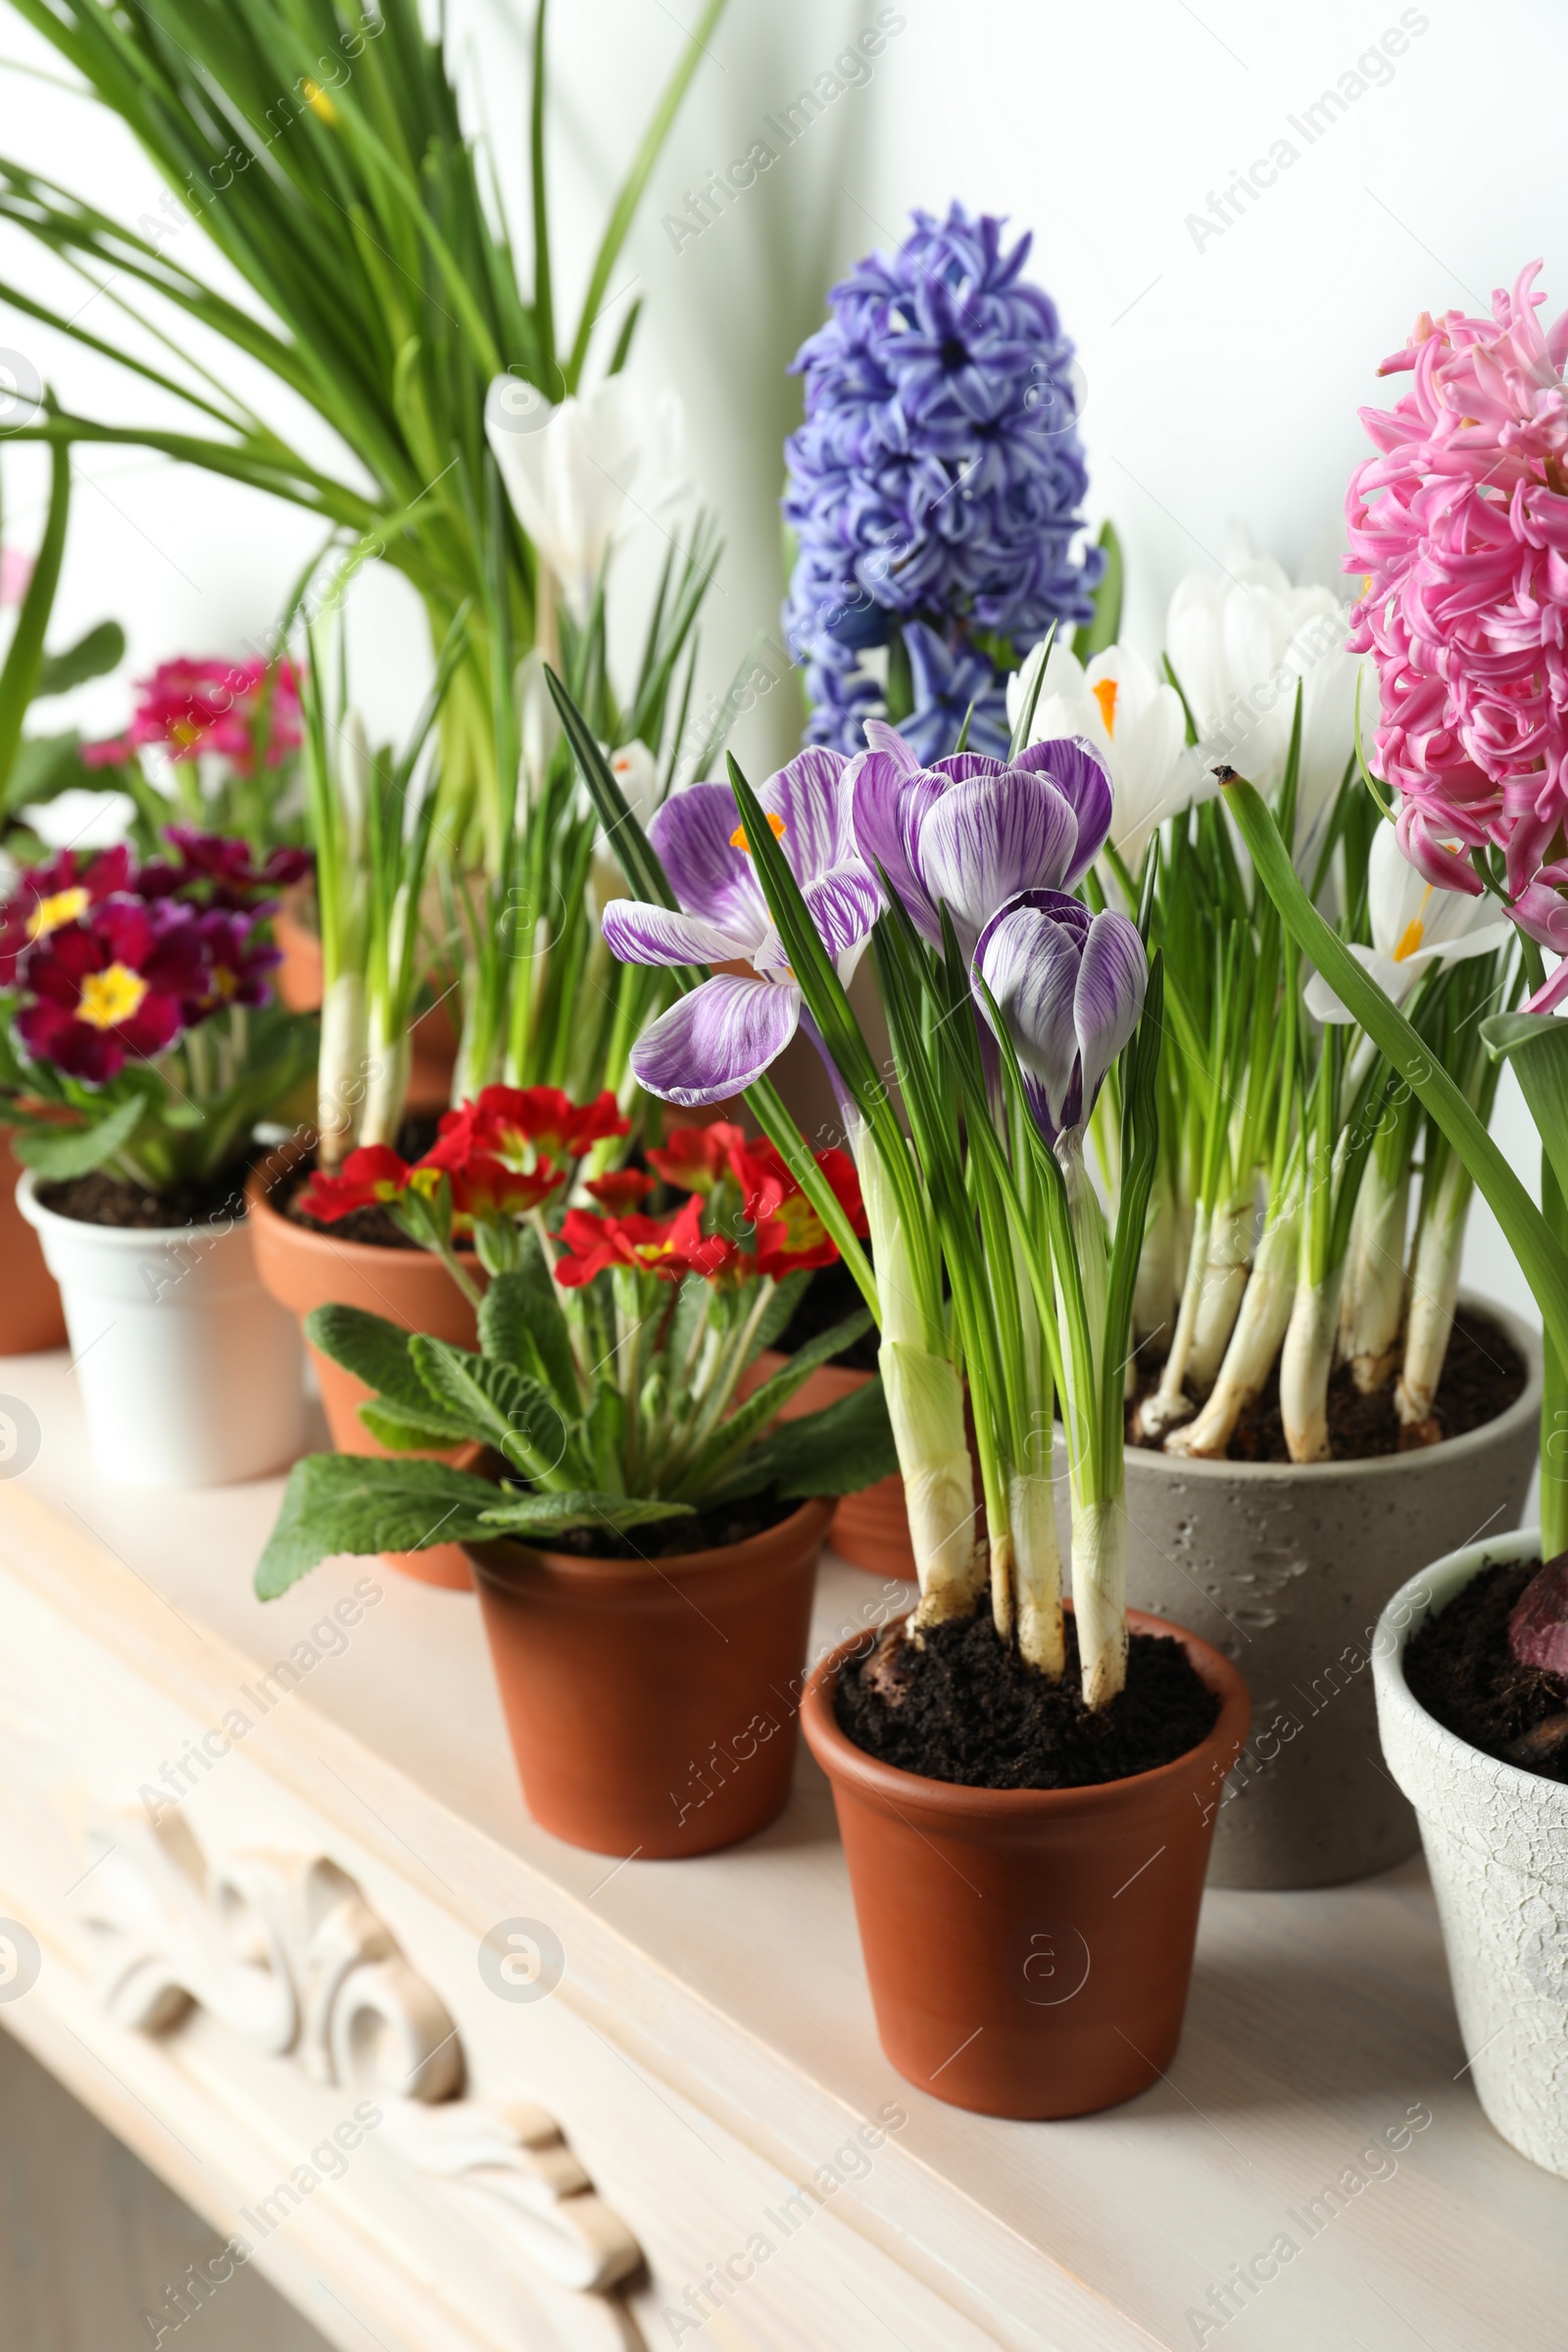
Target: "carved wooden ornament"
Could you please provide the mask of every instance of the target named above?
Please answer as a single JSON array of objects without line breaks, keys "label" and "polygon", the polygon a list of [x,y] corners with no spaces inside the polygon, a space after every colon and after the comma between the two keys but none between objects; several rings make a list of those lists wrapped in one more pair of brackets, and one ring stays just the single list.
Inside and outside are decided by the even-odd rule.
[{"label": "carved wooden ornament", "polygon": [[352,1879],[324,1856],[258,1850],[211,1864],[177,1816],[156,1825],[127,1811],[93,1823],[92,1924],[102,1954],[100,2002],[120,2026],[152,2034],[168,2030],[197,2005],[260,2051],[295,2060],[313,2079],[375,2097],[384,2106],[383,2136],[406,2164],[489,2236],[511,2265],[567,2289],[604,2294],[640,2266],[641,2250],[626,2225],[601,2200],[551,2115],[531,2103],[494,2104],[462,2096],[465,2063],[460,2034],[438,1992],[410,1965]]}]

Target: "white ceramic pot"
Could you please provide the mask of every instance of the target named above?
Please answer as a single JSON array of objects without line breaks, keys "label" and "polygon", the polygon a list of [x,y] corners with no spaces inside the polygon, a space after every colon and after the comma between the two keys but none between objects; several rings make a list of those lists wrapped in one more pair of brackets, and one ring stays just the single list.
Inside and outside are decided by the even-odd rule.
[{"label": "white ceramic pot", "polygon": [[1441,1612],[1485,1564],[1541,1557],[1539,1530],[1466,1545],[1403,1584],[1379,1619],[1373,1661],[1380,1737],[1389,1768],[1416,1810],[1442,1920],[1449,1970],[1471,2075],[1489,2121],[1519,2152],[1545,2169],[1568,2177],[1568,1788],[1484,1754],[1437,1723],[1410,1694],[1403,1674],[1404,1647],[1430,1614]]},{"label": "white ceramic pot", "polygon": [[18,1188],[18,1207],[39,1234],[46,1262],[60,1286],[76,1380],[80,1386],[95,1464],[106,1476],[139,1487],[198,1487],[232,1483],[277,1470],[299,1452],[304,1441],[303,1356],[297,1322],[263,1290],[254,1269],[250,1230],[243,1214],[201,1225],[150,1230],[110,1228],[63,1216],[38,1200],[35,1175],[26,1173]]}]

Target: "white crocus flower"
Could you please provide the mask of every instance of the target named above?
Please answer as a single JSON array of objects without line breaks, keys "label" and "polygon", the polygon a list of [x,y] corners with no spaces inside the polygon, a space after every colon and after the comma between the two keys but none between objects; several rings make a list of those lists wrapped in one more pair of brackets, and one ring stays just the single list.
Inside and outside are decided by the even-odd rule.
[{"label": "white crocus flower", "polygon": [[[611,771],[636,821],[645,831],[658,804],[658,765],[650,750],[641,740],[635,740],[607,754]],[[591,884],[595,900],[601,911],[612,900],[631,896],[620,866],[608,842],[601,835],[596,841],[591,871]]]},{"label": "white crocus flower", "polygon": [[[538,647],[532,648],[518,663],[514,678],[519,732],[518,815],[535,807],[543,794],[546,779],[562,735],[562,722],[546,681],[544,657]],[[579,782],[578,789],[586,806],[586,796]]]},{"label": "white crocus flower", "polygon": [[[1030,731],[1029,744],[1079,736],[1088,741],[1106,766],[1114,792],[1109,840],[1135,876],[1152,834],[1161,820],[1215,790],[1212,779],[1187,750],[1181,699],[1131,647],[1114,644],[1084,664],[1066,648],[1053,647]],[[1044,648],[1037,646],[1007,687],[1008,715],[1014,726],[1028,704]]]},{"label": "white crocus flower", "polygon": [[607,379],[582,398],[568,397],[556,406],[520,376],[503,375],[491,381],[484,410],[487,436],[515,516],[559,584],[564,602],[579,625],[586,620],[602,566],[623,522],[633,482],[639,482],[638,508],[645,512],[668,503],[681,487],[675,478],[679,411],[673,395],[665,393],[651,413],[642,395],[622,374]]},{"label": "white crocus flower", "polygon": [[1312,879],[1323,828],[1353,750],[1358,681],[1363,742],[1370,742],[1378,717],[1377,683],[1371,661],[1346,650],[1349,607],[1325,586],[1294,586],[1277,562],[1253,556],[1244,535],[1236,534],[1225,576],[1190,573],[1176,586],[1167,614],[1166,651],[1192,710],[1204,762],[1224,761],[1270,795],[1284,778],[1298,681],[1302,696],[1302,738],[1297,801],[1296,862]]},{"label": "white crocus flower", "polygon": [[[1351,944],[1349,951],[1396,1004],[1402,1002],[1431,963],[1454,961],[1490,954],[1506,942],[1512,928],[1490,898],[1437,889],[1404,858],[1393,823],[1379,826],[1369,855],[1368,906],[1373,946]],[[1344,1023],[1353,1019],[1320,973],[1314,973],[1305,986],[1307,1009],[1320,1021]]]}]

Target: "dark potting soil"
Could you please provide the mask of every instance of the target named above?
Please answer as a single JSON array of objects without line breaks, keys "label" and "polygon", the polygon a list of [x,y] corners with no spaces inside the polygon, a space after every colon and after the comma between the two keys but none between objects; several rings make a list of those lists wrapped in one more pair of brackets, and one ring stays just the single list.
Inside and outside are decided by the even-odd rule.
[{"label": "dark potting soil", "polygon": [[1075,1622],[1067,1617],[1065,1676],[1059,1686],[1048,1682],[999,1639],[988,1608],[928,1629],[919,1647],[900,1635],[894,1647],[849,1665],[839,1675],[834,1708],[840,1728],[853,1742],[881,1761],[932,1779],[986,1788],[1052,1788],[1099,1785],[1164,1765],[1200,1744],[1212,1729],[1221,1705],[1174,1638],[1135,1633],[1130,1638],[1126,1687],[1105,1709],[1092,1713],[1081,1700]]},{"label": "dark potting soil", "polygon": [[[289,1169],[271,1195],[272,1205],[291,1221],[308,1230],[347,1242],[403,1250],[416,1250],[421,1246],[403,1232],[380,1204],[357,1209],[330,1223],[302,1213],[297,1199],[317,1167],[314,1152],[303,1156]],[[414,1161],[427,1152],[436,1139],[439,1113],[419,1113],[403,1120],[395,1148],[405,1160]]]},{"label": "dark potting soil", "polygon": [[1485,1566],[1438,1615],[1430,1616],[1405,1648],[1404,1677],[1412,1695],[1439,1723],[1481,1751],[1547,1779],[1568,1784],[1568,1678],[1517,1660],[1508,1642],[1508,1620],[1524,1589],[1541,1568],[1540,1560]]},{"label": "dark potting soil", "polygon": [[243,1160],[222,1175],[202,1183],[189,1183],[161,1194],[101,1169],[37,1186],[37,1198],[44,1207],[74,1220],[115,1229],[167,1230],[189,1226],[225,1224],[245,1215],[245,1188],[252,1163]]},{"label": "dark potting soil", "polygon": [[777,1525],[804,1507],[799,1499],[785,1500],[770,1493],[678,1518],[648,1523],[620,1537],[601,1528],[580,1528],[549,1539],[548,1549],[579,1556],[616,1560],[667,1558],[739,1544]]},{"label": "dark potting soil", "polygon": [[[811,1340],[857,1312],[864,1303],[858,1285],[841,1259],[814,1272],[787,1327],[775,1344],[779,1352],[789,1357]],[[877,1369],[878,1334],[874,1326],[831,1360],[843,1369],[874,1373]]]},{"label": "dark potting soil", "polygon": [[[1503,1330],[1489,1317],[1461,1309],[1456,1313],[1433,1413],[1442,1440],[1452,1439],[1495,1419],[1517,1400],[1526,1384],[1527,1367]],[[1411,1442],[1395,1409],[1393,1382],[1369,1396],[1356,1390],[1348,1365],[1340,1365],[1330,1377],[1328,1414],[1332,1460],[1367,1459],[1396,1453]],[[1277,1364],[1261,1394],[1243,1411],[1225,1456],[1232,1461],[1283,1463],[1290,1459],[1279,1402]],[[1145,1377],[1127,1410],[1128,1443],[1133,1443],[1132,1420],[1137,1404],[1157,1386],[1158,1368]],[[1143,1441],[1148,1449],[1157,1449],[1157,1441]]]}]

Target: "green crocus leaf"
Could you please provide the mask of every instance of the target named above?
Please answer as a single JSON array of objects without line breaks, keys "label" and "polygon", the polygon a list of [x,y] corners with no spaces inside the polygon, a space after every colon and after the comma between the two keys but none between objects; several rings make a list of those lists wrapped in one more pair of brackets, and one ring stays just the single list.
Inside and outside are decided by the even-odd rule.
[{"label": "green crocus leaf", "polygon": [[1561,1189],[1568,1197],[1568,1021],[1544,1015],[1511,1011],[1492,1015],[1481,1023],[1480,1032],[1487,1052],[1494,1059],[1510,1061]]}]

